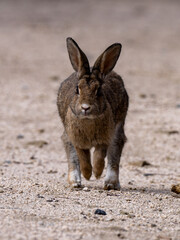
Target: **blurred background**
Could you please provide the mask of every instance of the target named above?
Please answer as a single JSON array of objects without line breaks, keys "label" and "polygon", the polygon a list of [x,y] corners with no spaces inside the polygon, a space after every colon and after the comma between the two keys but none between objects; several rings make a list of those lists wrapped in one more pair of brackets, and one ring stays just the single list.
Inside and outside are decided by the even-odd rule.
[{"label": "blurred background", "polygon": [[[175,0],[150,0],[146,1],[140,0],[133,1],[129,0],[98,0],[75,0],[58,0],[0,0],[0,7],[0,102],[1,130],[2,140],[6,135],[6,139],[13,134],[18,135],[22,127],[26,129],[29,136],[34,137],[32,128],[40,128],[44,124],[48,124],[48,128],[58,128],[59,121],[56,106],[56,96],[60,82],[71,74],[73,70],[68,57],[65,40],[68,36],[74,38],[88,57],[91,65],[102,52],[112,43],[119,41],[122,45],[122,52],[115,69],[123,78],[130,97],[130,110],[141,113],[141,118],[146,118],[150,123],[149,128],[154,127],[149,114],[153,115],[154,121],[159,121],[160,127],[170,124],[175,120],[175,126],[180,100],[180,19],[179,15],[180,9],[180,2]],[[135,127],[147,128],[147,123],[142,126],[141,123]],[[135,121],[130,119],[130,125]],[[162,113],[156,116],[161,109]]]}]

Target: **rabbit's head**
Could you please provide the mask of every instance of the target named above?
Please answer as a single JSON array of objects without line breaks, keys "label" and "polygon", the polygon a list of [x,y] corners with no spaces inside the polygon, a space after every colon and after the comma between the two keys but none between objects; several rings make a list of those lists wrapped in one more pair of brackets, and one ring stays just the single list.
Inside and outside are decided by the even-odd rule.
[{"label": "rabbit's head", "polygon": [[121,50],[121,44],[117,43],[114,44],[109,47],[99,56],[91,70],[90,68],[88,60],[84,53],[79,47],[75,41],[71,38],[67,38],[67,47],[71,63],[75,71],[78,79],[78,83],[74,90],[74,96],[71,102],[70,107],[72,111],[77,117],[82,118],[87,118],[92,119],[97,117],[101,115],[106,109],[107,105],[106,101],[104,97],[103,89],[103,85],[106,75],[112,71],[119,57]]}]

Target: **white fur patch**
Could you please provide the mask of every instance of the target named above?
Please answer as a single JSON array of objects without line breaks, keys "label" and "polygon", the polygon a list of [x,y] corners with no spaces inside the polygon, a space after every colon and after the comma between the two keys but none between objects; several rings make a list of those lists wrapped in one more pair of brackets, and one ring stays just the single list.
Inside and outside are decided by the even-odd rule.
[{"label": "white fur patch", "polygon": [[105,181],[110,182],[114,182],[118,181],[118,177],[116,172],[113,170],[112,170],[110,166],[107,166],[107,170],[106,174]]},{"label": "white fur patch", "polygon": [[80,172],[76,169],[72,171],[71,171],[69,175],[69,180],[72,182],[81,182]]}]

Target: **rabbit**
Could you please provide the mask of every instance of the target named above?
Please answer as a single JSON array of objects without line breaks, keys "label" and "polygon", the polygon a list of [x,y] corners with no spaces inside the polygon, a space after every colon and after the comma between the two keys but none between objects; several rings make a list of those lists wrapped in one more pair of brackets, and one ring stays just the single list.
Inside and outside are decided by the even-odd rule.
[{"label": "rabbit", "polygon": [[[94,66],[90,68],[88,60],[85,54],[78,45],[72,38],[67,38],[67,48],[69,55],[70,61],[75,72],[61,83],[58,93],[57,104],[60,117],[64,127],[64,131],[62,138],[67,156],[68,162],[68,181],[71,187],[81,187],[81,173],[89,181],[93,171],[96,178],[100,178],[104,168],[106,154],[108,159],[107,168],[104,185],[104,189],[108,190],[112,189],[116,190],[120,190],[119,173],[119,166],[122,150],[126,141],[124,130],[125,119],[127,114],[129,102],[129,98],[122,79],[118,74],[112,71],[119,57],[121,50],[121,43],[116,43],[111,45],[99,56],[95,62]],[[90,148],[94,148],[93,157],[93,163],[91,164]]]}]

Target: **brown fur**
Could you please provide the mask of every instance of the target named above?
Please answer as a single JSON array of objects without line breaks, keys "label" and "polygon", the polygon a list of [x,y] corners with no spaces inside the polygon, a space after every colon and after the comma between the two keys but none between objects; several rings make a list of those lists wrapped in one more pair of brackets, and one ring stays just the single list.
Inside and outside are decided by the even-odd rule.
[{"label": "brown fur", "polygon": [[76,72],[74,73],[62,83],[59,89],[57,102],[59,113],[64,126],[64,133],[62,137],[67,155],[69,167],[69,183],[75,187],[80,186],[81,182],[80,171],[86,179],[91,178],[92,170],[90,155],[90,150],[93,146],[95,148],[93,156],[93,172],[98,179],[101,175],[104,168],[104,161],[107,152],[108,160],[108,167],[114,176],[112,180],[108,172],[107,174],[104,189],[119,189],[119,165],[121,153],[126,139],[124,132],[124,125],[128,107],[128,96],[123,81],[119,75],[112,71],[118,59],[121,49],[121,44],[115,44],[112,45],[102,53],[95,63],[91,70],[86,56],[72,38],[67,38],[67,44],[69,55],[72,65]]}]

